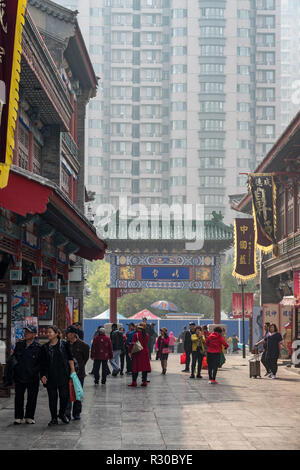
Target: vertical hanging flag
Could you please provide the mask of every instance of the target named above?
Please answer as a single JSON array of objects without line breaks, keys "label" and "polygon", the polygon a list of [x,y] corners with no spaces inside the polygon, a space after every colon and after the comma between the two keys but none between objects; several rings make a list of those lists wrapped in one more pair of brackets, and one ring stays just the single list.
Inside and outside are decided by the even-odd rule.
[{"label": "vertical hanging flag", "polygon": [[15,126],[17,118],[19,97],[19,86],[21,66],[22,36],[23,27],[25,20],[25,11],[27,0],[0,0],[0,188],[7,187],[10,166],[13,158]]},{"label": "vertical hanging flag", "polygon": [[249,185],[252,198],[253,213],[257,243],[258,248],[264,252],[267,253],[273,250],[274,254],[278,257],[277,232],[277,221],[276,200],[277,192],[273,174],[257,174],[249,174]]},{"label": "vertical hanging flag", "polygon": [[[242,293],[232,293],[232,303],[233,315],[234,319],[236,319],[243,318],[242,301]],[[253,314],[254,298],[254,294],[252,293],[244,293],[244,306],[245,318],[252,318]]]},{"label": "vertical hanging flag", "polygon": [[237,278],[244,280],[248,280],[253,279],[257,276],[256,257],[255,235],[253,219],[241,219],[234,219],[235,259],[234,269],[232,275]]},{"label": "vertical hanging flag", "polygon": [[300,270],[297,270],[293,271],[293,293],[295,300],[295,304],[296,306],[300,306]]}]

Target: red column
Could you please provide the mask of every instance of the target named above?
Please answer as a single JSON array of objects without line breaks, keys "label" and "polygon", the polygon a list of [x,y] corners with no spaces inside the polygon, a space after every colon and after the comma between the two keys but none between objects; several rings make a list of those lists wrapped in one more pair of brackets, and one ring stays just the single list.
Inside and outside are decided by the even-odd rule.
[{"label": "red column", "polygon": [[214,303],[214,324],[220,324],[221,322],[221,289],[214,289],[214,297],[213,295]]},{"label": "red column", "polygon": [[118,289],[116,288],[110,288],[110,322],[113,323],[117,323],[117,299]]}]

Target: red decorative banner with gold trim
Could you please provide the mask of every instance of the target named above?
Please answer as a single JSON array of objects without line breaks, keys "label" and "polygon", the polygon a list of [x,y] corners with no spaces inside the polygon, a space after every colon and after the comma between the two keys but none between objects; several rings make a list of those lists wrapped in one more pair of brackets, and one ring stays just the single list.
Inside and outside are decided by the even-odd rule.
[{"label": "red decorative banner with gold trim", "polygon": [[7,187],[10,166],[13,158],[15,126],[17,119],[19,96],[19,86],[21,67],[22,35],[23,27],[25,20],[25,11],[27,0],[0,0],[0,188]]},{"label": "red decorative banner with gold trim", "polygon": [[257,275],[256,258],[256,245],[254,225],[254,219],[246,219],[234,219],[235,257],[234,269],[232,275],[237,278],[244,280],[254,279]]},{"label": "red decorative banner with gold trim", "polygon": [[[232,296],[232,303],[233,315],[234,319],[243,318],[242,303],[242,293],[233,293]],[[252,318],[253,314],[254,298],[254,294],[252,293],[244,293],[244,306],[245,318]]]},{"label": "red decorative banner with gold trim", "polygon": [[295,300],[295,304],[296,306],[300,306],[300,270],[297,270],[293,271],[293,292]]}]

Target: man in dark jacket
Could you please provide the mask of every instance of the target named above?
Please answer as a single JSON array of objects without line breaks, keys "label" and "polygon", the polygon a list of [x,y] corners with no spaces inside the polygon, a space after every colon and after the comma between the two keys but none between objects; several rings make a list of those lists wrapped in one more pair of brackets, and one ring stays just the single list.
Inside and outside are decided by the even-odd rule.
[{"label": "man in dark jacket", "polygon": [[[73,358],[77,361],[78,369],[77,374],[83,388],[86,373],[85,372],[85,366],[89,358],[89,353],[90,349],[88,345],[79,338],[77,328],[71,325],[66,331],[67,340],[70,346],[71,351]],[[74,420],[79,420],[82,409],[82,405],[81,401],[76,400],[73,405],[73,413],[72,410],[72,404],[70,400],[66,410],[66,415],[70,420],[72,412]]]},{"label": "man in dark jacket", "polygon": [[81,323],[79,322],[75,322],[77,323],[73,323],[72,326],[76,328],[78,331],[77,330],[77,334],[79,338],[79,339],[83,341],[84,339],[84,333],[81,328]]},{"label": "man in dark jacket", "polygon": [[112,376],[116,377],[120,371],[120,356],[122,352],[124,349],[124,344],[123,335],[118,329],[118,325],[116,324],[112,324],[112,330],[110,334],[110,338],[112,343],[113,351],[113,359],[110,361],[113,368]]},{"label": "man in dark jacket", "polygon": [[34,419],[39,389],[40,370],[41,350],[41,346],[35,339],[37,332],[36,326],[28,325],[24,329],[24,335],[25,339],[17,343],[13,354],[17,362],[14,368],[15,396],[15,419],[14,424],[18,425],[24,423],[24,398],[25,392],[27,389],[27,401],[25,413],[25,420],[27,424],[36,424]]},{"label": "man in dark jacket", "polygon": [[186,364],[185,369],[181,372],[189,372],[190,360],[190,356],[192,352],[192,345],[191,336],[195,331],[196,326],[194,322],[190,322],[189,325],[190,330],[186,332],[184,340],[184,350],[186,354]]}]

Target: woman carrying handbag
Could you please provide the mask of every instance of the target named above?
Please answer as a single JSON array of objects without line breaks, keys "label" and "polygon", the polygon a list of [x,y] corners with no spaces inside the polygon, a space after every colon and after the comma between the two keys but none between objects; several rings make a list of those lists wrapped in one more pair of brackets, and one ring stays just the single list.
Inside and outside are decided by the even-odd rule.
[{"label": "woman carrying handbag", "polygon": [[169,345],[170,338],[169,338],[167,329],[164,327],[160,329],[160,333],[161,333],[158,339],[158,355],[161,361],[162,373],[162,375],[165,375],[167,370],[167,366],[168,356],[170,352]]},{"label": "woman carrying handbag", "polygon": [[137,387],[137,381],[138,373],[142,371],[142,382],[141,386],[146,387],[147,385],[147,375],[151,370],[148,347],[149,336],[146,332],[146,323],[142,323],[138,325],[137,330],[133,337],[130,345],[128,351],[129,356],[132,357],[132,383],[127,386],[133,387]]}]

